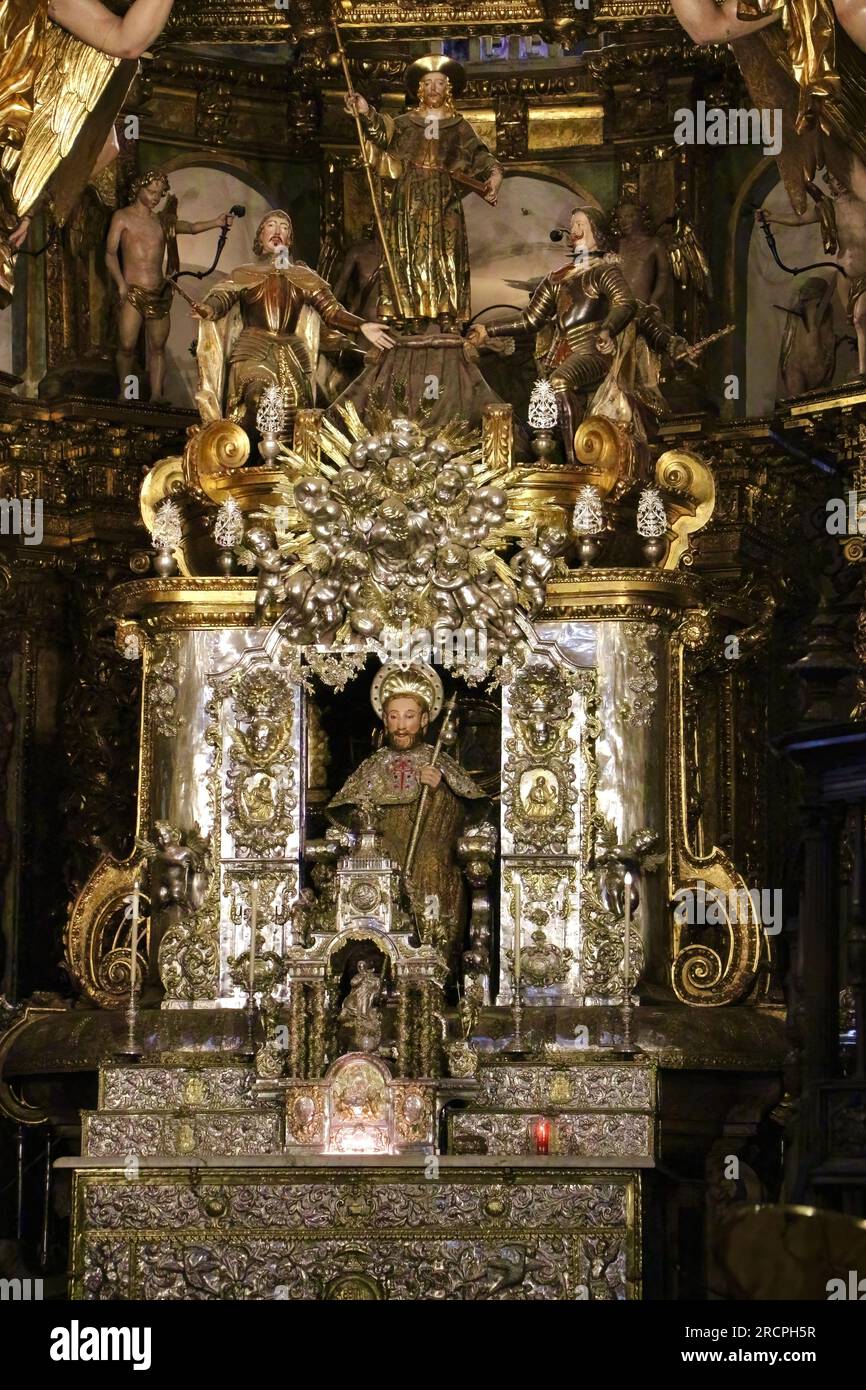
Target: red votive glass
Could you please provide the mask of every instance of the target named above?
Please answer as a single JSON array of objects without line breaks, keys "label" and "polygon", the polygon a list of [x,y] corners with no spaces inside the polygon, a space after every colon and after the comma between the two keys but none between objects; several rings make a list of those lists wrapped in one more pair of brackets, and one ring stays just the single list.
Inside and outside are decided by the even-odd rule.
[{"label": "red votive glass", "polygon": [[545,1118],[540,1118],[535,1122],[534,1129],[534,1135],[537,1155],[547,1155],[549,1151],[550,1134],[551,1124],[550,1120]]}]

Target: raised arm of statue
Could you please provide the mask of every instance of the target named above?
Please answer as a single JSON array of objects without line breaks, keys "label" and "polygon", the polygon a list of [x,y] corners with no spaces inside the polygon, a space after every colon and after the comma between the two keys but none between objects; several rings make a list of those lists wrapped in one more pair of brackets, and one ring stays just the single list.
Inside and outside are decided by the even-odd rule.
[{"label": "raised arm of statue", "polygon": [[243,290],[242,286],[229,283],[216,287],[208,292],[200,307],[199,317],[217,320],[226,316],[234,306],[240,301]]},{"label": "raised arm of statue", "polygon": [[48,14],[53,21],[90,46],[110,56],[122,59],[138,59],[161,33],[172,11],[174,0],[134,0],[124,16],[116,16],[99,0],[49,0]]},{"label": "raised arm of statue", "polygon": [[754,5],[755,18],[741,18],[744,7],[739,0],[724,0],[720,6],[713,0],[671,0],[671,7],[679,22],[696,44],[724,43],[752,34],[778,20],[784,8],[784,4],[774,3],[771,9],[766,4]]},{"label": "raised arm of statue", "polygon": [[476,323],[466,336],[480,345],[485,338],[508,337],[518,334],[537,334],[545,323],[556,316],[556,293],[549,277],[546,277],[536,288],[526,309],[513,319],[503,322],[498,322],[488,327]]}]

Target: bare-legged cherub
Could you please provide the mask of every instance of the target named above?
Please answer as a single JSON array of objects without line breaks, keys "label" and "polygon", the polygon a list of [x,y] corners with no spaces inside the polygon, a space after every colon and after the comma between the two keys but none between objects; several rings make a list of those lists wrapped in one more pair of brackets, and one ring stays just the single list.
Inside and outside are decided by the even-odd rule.
[{"label": "bare-legged cherub", "polygon": [[174,208],[169,205],[160,215],[155,210],[170,191],[168,179],[160,170],[149,170],[133,182],[130,205],[117,211],[111,221],[106,249],[106,266],[117,287],[121,303],[118,328],[117,370],[122,392],[125,380],[133,371],[139,334],[144,323],[151,401],[164,398],[165,368],[165,349],[169,334],[173,291],[166,275],[166,254],[176,262],[176,235],[197,234],[210,230],[232,226],[232,214],[226,213],[215,219],[191,223],[176,219]]}]

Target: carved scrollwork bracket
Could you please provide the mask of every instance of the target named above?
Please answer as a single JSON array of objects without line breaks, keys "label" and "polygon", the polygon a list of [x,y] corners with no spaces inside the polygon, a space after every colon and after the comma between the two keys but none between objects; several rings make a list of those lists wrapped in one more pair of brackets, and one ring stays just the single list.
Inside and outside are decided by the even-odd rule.
[{"label": "carved scrollwork bracket", "polygon": [[[745,881],[723,850],[715,846],[707,854],[698,854],[690,841],[688,811],[688,743],[685,731],[685,714],[688,652],[699,655],[710,639],[712,626],[707,610],[692,611],[676,630],[672,649],[670,707],[673,713],[669,789],[669,822],[671,827],[670,900],[678,906],[673,918],[672,987],[682,1003],[713,1008],[742,1001],[756,990],[763,967],[769,963],[769,945]],[[715,910],[705,916],[700,908],[710,899]],[[687,911],[691,902],[698,907],[697,913]]]}]

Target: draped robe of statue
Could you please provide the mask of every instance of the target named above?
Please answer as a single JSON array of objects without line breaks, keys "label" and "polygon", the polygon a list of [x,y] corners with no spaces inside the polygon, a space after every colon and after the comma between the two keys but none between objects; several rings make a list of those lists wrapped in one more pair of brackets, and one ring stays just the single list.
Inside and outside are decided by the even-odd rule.
[{"label": "draped robe of statue", "polygon": [[[443,776],[439,786],[430,792],[412,871],[412,900],[417,912],[422,914],[431,895],[438,897],[440,921],[449,959],[454,963],[461,943],[465,916],[465,890],[455,851],[466,820],[466,801],[485,800],[485,794],[453,758],[442,751],[437,764]],[[431,746],[420,742],[409,750],[381,749],[363,762],[328,805],[330,812],[371,801],[379,812],[379,827],[389,856],[404,867],[422,785],[417,777],[420,769],[431,762]]]},{"label": "draped robe of statue", "polygon": [[[748,22],[777,12],[780,21],[730,42],[755,108],[782,111],[781,146],[775,160],[793,208],[800,215],[811,204],[806,185],[823,165],[846,185],[852,180],[851,153],[866,165],[866,122],[862,119],[866,97],[866,57],[836,21],[830,0],[738,0],[737,18]],[[858,196],[866,196],[861,173],[857,188]]]},{"label": "draped robe of statue", "polygon": [[229,280],[210,290],[203,302],[213,308],[216,320],[200,322],[197,358],[200,382],[196,398],[204,422],[231,417],[251,430],[261,392],[269,385],[281,385],[289,419],[298,408],[313,406],[319,321],[353,334],[364,321],[341,307],[327,283],[306,265],[295,261],[280,269],[269,256],[237,268]]},{"label": "draped robe of statue", "polygon": [[361,119],[380,175],[395,182],[384,228],[404,304],[394,303],[389,276],[383,273],[379,317],[436,319],[443,314],[463,324],[471,318],[469,257],[460,186],[449,177],[453,170],[485,183],[498,164],[468,121],[455,112],[432,122],[417,110],[393,118],[374,111]]}]

